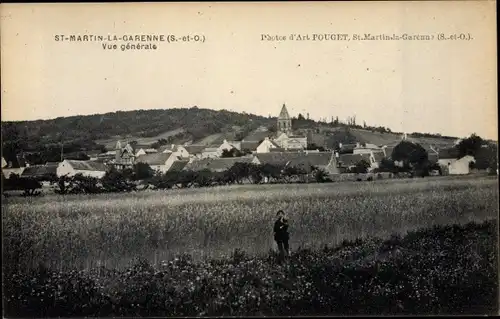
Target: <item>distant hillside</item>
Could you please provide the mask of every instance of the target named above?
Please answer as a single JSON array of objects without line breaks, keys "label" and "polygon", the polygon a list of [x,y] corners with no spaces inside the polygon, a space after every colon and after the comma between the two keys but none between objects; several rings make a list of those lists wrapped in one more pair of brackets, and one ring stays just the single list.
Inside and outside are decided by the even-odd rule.
[{"label": "distant hillside", "polygon": [[101,149],[113,147],[117,140],[128,141],[136,141],[142,144],[152,144],[163,138],[163,142],[174,143],[201,140],[213,134],[233,132],[234,126],[241,127],[243,131],[251,131],[260,126],[267,126],[275,120],[256,115],[233,112],[224,110],[220,111],[193,107],[158,110],[141,110],[81,116],[63,117],[47,120],[12,122],[2,122],[2,151],[4,156],[9,157],[18,152],[44,152],[51,159],[60,153],[60,146],[63,141],[65,152]]},{"label": "distant hillside", "polygon": [[[220,143],[225,139],[231,140],[252,139],[251,136],[264,134],[256,130],[260,127],[267,127],[272,131],[276,131],[276,118],[269,118],[251,114],[232,112],[224,110],[218,111],[194,107],[157,110],[141,110],[81,116],[64,117],[48,120],[13,122],[2,122],[2,154],[6,159],[14,157],[17,153],[24,152],[33,163],[43,163],[47,161],[57,161],[60,157],[62,142],[65,154],[83,152],[91,150],[100,150],[113,149],[117,140],[124,142],[136,142],[142,145],[179,144],[188,142],[207,145]],[[401,140],[401,133],[395,133],[384,127],[364,127],[336,122],[332,123],[319,122],[304,119],[300,114],[293,121],[293,127],[303,134],[308,134],[312,143],[330,148],[339,143],[370,143],[378,145],[393,144]],[[454,142],[455,138],[423,133],[415,133],[407,135],[416,142],[441,147]]]}]

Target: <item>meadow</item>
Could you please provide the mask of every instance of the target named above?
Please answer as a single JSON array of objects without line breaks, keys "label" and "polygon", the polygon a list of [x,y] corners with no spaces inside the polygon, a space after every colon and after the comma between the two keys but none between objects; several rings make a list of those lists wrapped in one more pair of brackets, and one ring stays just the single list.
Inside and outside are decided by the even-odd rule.
[{"label": "meadow", "polygon": [[40,198],[7,198],[2,204],[4,262],[35,268],[42,264],[52,269],[91,269],[97,266],[124,269],[140,257],[155,266],[180,254],[188,254],[196,261],[229,256],[238,248],[253,256],[266,256],[274,247],[272,228],[276,211],[283,208],[290,220],[291,250],[339,245],[345,240],[370,237],[386,238],[392,234],[404,234],[409,231],[432,226],[479,222],[498,217],[498,183],[496,177],[475,178],[433,178],[316,184],[262,185],[243,185],[197,189],[187,189],[119,194],[47,196]]}]

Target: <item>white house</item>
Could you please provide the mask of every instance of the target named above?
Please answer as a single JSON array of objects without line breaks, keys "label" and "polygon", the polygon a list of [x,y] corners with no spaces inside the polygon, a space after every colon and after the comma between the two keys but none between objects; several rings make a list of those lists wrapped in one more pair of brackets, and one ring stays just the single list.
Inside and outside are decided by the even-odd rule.
[{"label": "white house", "polygon": [[458,150],[454,148],[449,149],[444,149],[439,151],[439,157],[438,162],[444,174],[455,175],[464,175],[469,174],[470,170],[469,164],[476,162],[473,156],[468,155],[458,158]]},{"label": "white house", "polygon": [[141,148],[136,152],[135,157],[137,157],[141,155],[151,154],[159,152],[156,149],[152,148]]},{"label": "white house", "polygon": [[73,176],[80,173],[85,176],[100,178],[104,176],[107,170],[107,166],[102,163],[94,161],[68,160],[65,160],[57,165],[56,173],[58,177],[66,175],[69,176]]},{"label": "white house", "polygon": [[154,153],[152,154],[148,154],[139,156],[136,160],[137,163],[146,163],[154,170],[162,173],[166,173],[168,171],[175,161],[180,161],[184,158],[177,156],[173,153]]},{"label": "white house", "polygon": [[285,133],[281,133],[277,138],[273,140],[278,146],[286,150],[302,150],[307,148],[307,137],[297,136],[289,136]]},{"label": "white house", "polygon": [[273,141],[271,141],[267,136],[257,147],[256,152],[259,153],[269,153],[273,148],[273,150],[277,150],[282,149],[278,144]]},{"label": "white house", "polygon": [[220,147],[206,147],[202,152],[201,157],[202,159],[209,158],[220,158],[221,154],[222,156],[222,151],[218,148]]},{"label": "white house", "polygon": [[377,152],[382,151],[382,148],[374,144],[366,143],[356,143],[356,146],[353,150],[353,154],[370,154],[374,152]]},{"label": "white house", "polygon": [[187,148],[181,145],[178,145],[172,144],[167,147],[161,149],[162,153],[170,153],[174,155],[175,156],[183,158],[188,158],[190,157],[190,153]]}]

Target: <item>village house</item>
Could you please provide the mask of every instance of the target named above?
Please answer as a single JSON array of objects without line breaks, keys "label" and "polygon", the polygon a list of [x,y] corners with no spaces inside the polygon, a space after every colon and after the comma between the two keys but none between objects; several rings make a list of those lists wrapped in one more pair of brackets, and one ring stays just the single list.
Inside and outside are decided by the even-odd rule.
[{"label": "village house", "polygon": [[255,154],[251,163],[263,165],[268,164],[279,167],[284,168],[287,164],[293,160],[297,159],[306,154],[305,152],[271,152],[267,153],[259,153]]},{"label": "village house", "polygon": [[101,178],[107,173],[108,167],[104,164],[99,162],[93,161],[69,160],[64,160],[57,165],[56,172],[58,177],[63,176],[73,176],[77,174],[81,174],[85,176],[92,177]]},{"label": "village house", "polygon": [[175,160],[174,160],[172,164],[167,171],[168,172],[179,172],[183,170],[190,161],[191,160],[179,157]]},{"label": "village house", "polygon": [[[234,145],[230,143],[225,139],[224,139],[222,143],[218,148],[221,153],[221,155],[224,150],[229,151],[233,149],[238,149],[238,148],[234,146]],[[241,147],[241,142],[240,145]]]},{"label": "village house", "polygon": [[32,165],[28,167],[26,167],[20,176],[20,177],[24,178],[28,178],[43,179],[49,180],[58,176],[57,174],[57,170],[59,163],[55,162],[47,162],[46,164],[42,165]]},{"label": "village house", "polygon": [[90,151],[85,151],[85,153],[89,158],[89,160],[93,160],[94,161],[99,159],[99,155],[102,154],[100,150],[92,150]]},{"label": "village house", "polygon": [[278,146],[286,150],[303,150],[307,148],[307,137],[299,136],[289,135],[285,133],[281,133],[277,138],[273,140]]},{"label": "village house", "polygon": [[188,153],[190,158],[193,159],[201,159],[202,157],[203,150],[206,148],[206,145],[196,145],[190,144],[192,145],[184,145],[183,147]]},{"label": "village house", "polygon": [[241,145],[242,142],[240,141],[235,141],[229,140],[225,142],[229,143],[228,144],[240,151],[242,150]]},{"label": "village house", "polygon": [[257,151],[257,147],[261,144],[261,141],[244,141],[244,139],[241,143],[241,151],[248,151],[254,153]]},{"label": "village house", "polygon": [[438,163],[439,157],[439,151],[431,145],[424,145],[424,150],[425,148],[428,154],[428,159],[431,164],[435,164]]},{"label": "village house", "polygon": [[222,172],[227,170],[231,168],[234,164],[239,162],[242,163],[252,163],[252,157],[247,156],[245,157],[219,158],[207,158],[191,162],[187,164],[184,168],[184,170],[200,171],[206,169],[207,169],[213,172]]},{"label": "village house", "polygon": [[374,165],[374,159],[372,159],[372,155],[370,154],[340,154],[339,157],[339,164],[341,172],[344,172],[355,167],[359,163],[363,160],[367,162],[370,166],[369,170],[371,170],[377,167],[379,167]]},{"label": "village house", "polygon": [[272,150],[275,151],[279,150],[280,151],[284,151],[284,149],[280,147],[280,146],[273,141],[266,137],[259,145],[256,149],[256,153],[268,153]]},{"label": "village house", "polygon": [[170,153],[174,155],[175,156],[183,158],[188,158],[190,157],[190,153],[185,147],[181,145],[171,144],[172,145],[165,146],[159,149],[163,153]]},{"label": "village house", "polygon": [[470,164],[476,162],[473,156],[468,155],[461,157],[459,157],[458,149],[453,147],[454,148],[450,148],[439,150],[439,156],[438,163],[441,168],[443,175],[465,175],[470,173]]},{"label": "village house", "polygon": [[[16,156],[7,160],[3,158],[2,165],[2,174],[3,172],[5,178],[9,178],[11,174],[16,174],[20,176],[26,168],[30,166],[25,159],[24,156],[18,155]],[[6,162],[6,165],[4,165],[4,162]]]},{"label": "village house", "polygon": [[122,142],[118,141],[115,148],[115,156],[114,160],[110,161],[110,164],[114,166],[117,170],[122,170],[126,168],[132,168],[134,164],[135,160],[135,154],[134,150],[130,144],[128,143],[123,147],[122,148],[121,143]]},{"label": "village house", "polygon": [[136,150],[135,157],[138,157],[142,155],[157,153],[159,151],[154,148],[139,148]]},{"label": "village house", "polygon": [[346,144],[342,143],[339,143],[338,148],[339,154],[353,154],[354,149],[356,148],[357,144],[350,143]]},{"label": "village house", "polygon": [[183,161],[183,157],[177,156],[173,153],[154,153],[152,154],[147,154],[139,156],[136,160],[137,163],[144,163],[149,165],[153,170],[161,173],[165,173],[168,171],[175,161]]},{"label": "village house", "polygon": [[373,152],[377,152],[382,150],[380,147],[374,144],[366,143],[360,143],[358,142],[354,148],[353,150],[353,154],[370,154]]},{"label": "village house", "polygon": [[217,145],[213,145],[206,147],[202,152],[201,157],[202,159],[209,158],[217,158],[221,157],[222,153],[222,152]]},{"label": "village house", "polygon": [[321,169],[330,174],[339,174],[340,172],[337,159],[335,152],[305,152],[300,156],[293,159],[286,165],[288,166],[297,167],[302,169],[309,173],[315,168]]},{"label": "village house", "polygon": [[394,146],[385,145],[381,148],[384,154],[384,157],[388,159],[391,159],[392,153],[394,149],[395,146]]}]

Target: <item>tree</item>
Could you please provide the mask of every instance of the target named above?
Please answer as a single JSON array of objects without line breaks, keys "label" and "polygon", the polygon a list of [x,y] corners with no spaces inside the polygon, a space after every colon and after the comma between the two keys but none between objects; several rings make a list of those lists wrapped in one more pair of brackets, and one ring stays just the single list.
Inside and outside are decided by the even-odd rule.
[{"label": "tree", "polygon": [[297,119],[300,120],[305,120],[304,116],[300,113],[299,112]]},{"label": "tree", "polygon": [[467,155],[474,156],[475,156],[477,152],[482,148],[480,147],[484,144],[484,140],[479,136],[474,133],[471,136],[459,142],[456,146],[459,152],[459,158],[460,158]]},{"label": "tree", "polygon": [[405,166],[413,167],[417,166],[422,165],[428,160],[428,154],[426,150],[419,144],[414,143],[407,141],[401,141],[393,150],[391,156],[392,160],[397,161],[402,161]]},{"label": "tree", "polygon": [[324,183],[324,182],[328,181],[328,173],[322,169],[316,169],[314,173],[314,175],[316,182],[320,183]]},{"label": "tree", "polygon": [[146,163],[139,162],[134,164],[132,169],[133,171],[132,179],[137,180],[142,180],[152,178],[155,172],[154,171],[150,166],[150,165]]},{"label": "tree", "polygon": [[380,163],[378,168],[377,171],[382,172],[395,172],[397,171],[397,167],[395,165],[394,161],[391,160],[386,158],[383,158]]},{"label": "tree", "polygon": [[484,170],[488,170],[491,172],[496,172],[498,160],[498,147],[493,144],[489,144],[481,148],[475,152],[475,163],[473,164],[473,168]]},{"label": "tree", "polygon": [[360,161],[359,161],[353,169],[354,173],[362,174],[367,173],[371,165],[365,160],[364,159]]},{"label": "tree", "polygon": [[112,169],[107,172],[101,180],[104,190],[108,192],[127,192],[131,191],[136,190],[136,186],[128,180],[124,174],[113,167]]}]

